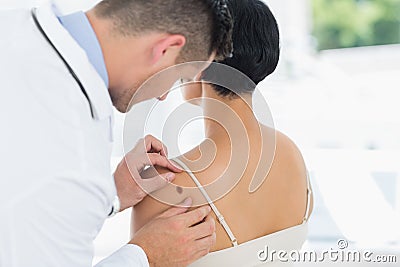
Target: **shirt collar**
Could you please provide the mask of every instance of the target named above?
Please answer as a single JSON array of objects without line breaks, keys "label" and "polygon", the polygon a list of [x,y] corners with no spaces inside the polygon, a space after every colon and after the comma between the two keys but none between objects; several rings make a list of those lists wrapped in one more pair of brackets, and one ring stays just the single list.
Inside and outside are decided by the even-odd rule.
[{"label": "shirt collar", "polygon": [[65,29],[66,29],[79,45],[85,51],[87,55],[89,60],[103,80],[107,88],[109,83],[108,75],[103,55],[100,44],[94,31],[87,17],[84,12],[80,11],[80,12],[73,13],[65,16],[58,17],[59,20]]}]

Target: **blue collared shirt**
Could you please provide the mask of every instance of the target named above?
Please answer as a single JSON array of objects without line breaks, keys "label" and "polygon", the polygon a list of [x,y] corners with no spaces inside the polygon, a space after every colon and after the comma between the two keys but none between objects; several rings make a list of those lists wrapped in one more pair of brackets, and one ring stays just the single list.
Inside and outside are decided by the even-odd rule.
[{"label": "blue collared shirt", "polygon": [[103,55],[102,50],[96,35],[87,17],[84,12],[80,11],[80,12],[73,13],[68,15],[59,17],[59,20],[63,26],[71,35],[75,40],[85,51],[87,55],[89,60],[103,80],[106,86],[108,87],[109,83],[108,75]]}]

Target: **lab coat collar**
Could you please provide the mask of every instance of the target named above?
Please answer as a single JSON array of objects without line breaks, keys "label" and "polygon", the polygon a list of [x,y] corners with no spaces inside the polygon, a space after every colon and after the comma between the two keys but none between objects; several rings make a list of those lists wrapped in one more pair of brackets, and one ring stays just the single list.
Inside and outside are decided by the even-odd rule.
[{"label": "lab coat collar", "polygon": [[46,35],[64,58],[73,70],[85,89],[92,106],[94,118],[97,120],[102,120],[111,116],[113,111],[112,108],[112,102],[107,88],[104,82],[89,61],[85,52],[76,42],[60,23],[56,15],[59,13],[55,5],[45,5],[36,9],[37,18]]}]

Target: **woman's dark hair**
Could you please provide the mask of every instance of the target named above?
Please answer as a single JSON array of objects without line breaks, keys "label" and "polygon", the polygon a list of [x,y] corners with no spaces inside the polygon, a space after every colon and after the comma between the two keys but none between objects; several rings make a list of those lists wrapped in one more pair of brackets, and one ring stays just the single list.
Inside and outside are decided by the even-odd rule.
[{"label": "woman's dark hair", "polygon": [[[226,96],[233,97],[239,94],[251,93],[255,90],[255,86],[269,75],[275,71],[279,60],[280,52],[280,42],[278,25],[272,13],[266,4],[259,0],[228,0],[227,3],[234,22],[232,37],[233,41],[233,56],[217,62],[228,66],[238,70],[250,78],[254,84],[249,85],[249,82],[240,85],[238,84],[229,89],[219,85],[211,84],[220,96]],[[217,80],[221,80],[224,71],[217,64],[213,64],[204,71],[202,76],[203,80],[211,82]]]}]

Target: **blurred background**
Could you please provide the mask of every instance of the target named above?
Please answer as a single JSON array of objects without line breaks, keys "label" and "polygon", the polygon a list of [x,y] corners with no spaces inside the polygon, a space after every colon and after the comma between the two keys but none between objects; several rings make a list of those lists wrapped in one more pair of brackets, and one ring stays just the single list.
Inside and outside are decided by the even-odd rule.
[{"label": "blurred background", "polygon": [[[337,247],[338,239],[347,239],[352,249],[371,249],[375,254],[398,255],[396,262],[400,261],[400,90],[400,0],[266,0],[278,20],[282,37],[282,56],[277,72],[260,84],[259,89],[270,106],[276,128],[291,137],[301,149],[311,174],[315,198],[314,212],[310,221],[309,237],[304,249],[322,251]],[[129,210],[107,221],[95,244],[96,252],[95,262],[129,241]],[[201,123],[192,125],[180,138],[180,148],[183,152],[202,140]],[[81,9],[88,9],[98,1],[57,0],[61,10],[66,13]],[[116,164],[123,154],[122,143],[123,115],[118,113],[115,131],[117,137],[112,164]],[[0,8],[27,7],[44,3],[39,0],[0,0]],[[180,96],[174,94],[163,104],[165,109],[180,103]]]}]

